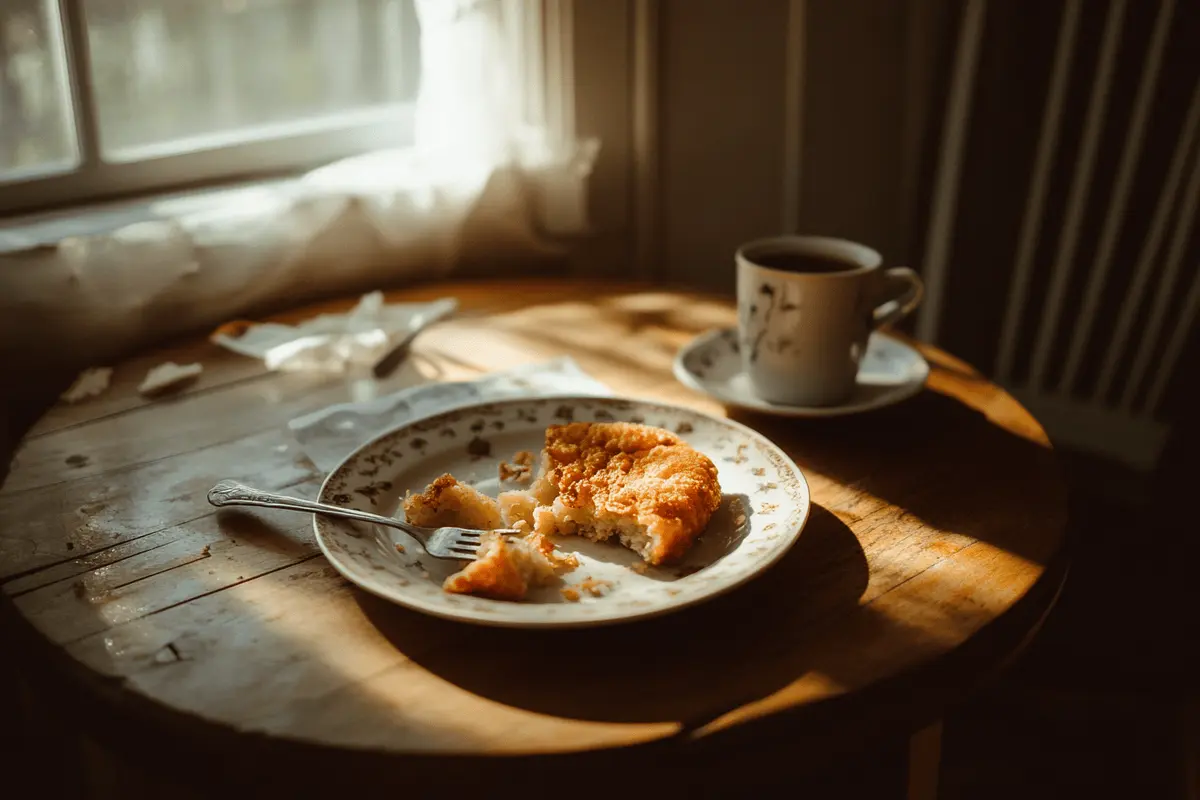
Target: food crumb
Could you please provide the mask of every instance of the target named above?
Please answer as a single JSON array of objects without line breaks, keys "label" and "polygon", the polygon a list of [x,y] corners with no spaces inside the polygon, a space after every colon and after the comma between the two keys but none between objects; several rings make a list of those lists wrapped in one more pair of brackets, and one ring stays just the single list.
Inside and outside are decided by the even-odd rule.
[{"label": "food crumb", "polygon": [[587,592],[595,597],[600,597],[605,595],[612,588],[612,582],[607,580],[595,579],[589,576],[578,584],[577,588]]},{"label": "food crumb", "polygon": [[648,568],[648,564],[643,561],[632,563],[629,568],[634,572],[640,575],[645,574]]},{"label": "food crumb", "polygon": [[87,368],[79,374],[74,382],[63,394],[61,398],[65,403],[76,403],[87,398],[99,395],[109,388],[113,371],[112,367]]},{"label": "food crumb", "polygon": [[570,602],[579,602],[581,596],[578,590],[573,587],[566,587],[560,590],[563,597]]},{"label": "food crumb", "polygon": [[201,552],[201,557],[207,557],[211,555],[210,545],[205,545]]},{"label": "food crumb", "polygon": [[498,471],[500,482],[513,482],[524,483],[529,481],[532,476],[532,468],[534,457],[532,451],[519,451],[513,457],[511,462],[503,461],[499,464]]},{"label": "food crumb", "polygon": [[396,543],[395,546],[396,551],[400,553],[405,553],[405,549],[404,545],[400,543]]}]

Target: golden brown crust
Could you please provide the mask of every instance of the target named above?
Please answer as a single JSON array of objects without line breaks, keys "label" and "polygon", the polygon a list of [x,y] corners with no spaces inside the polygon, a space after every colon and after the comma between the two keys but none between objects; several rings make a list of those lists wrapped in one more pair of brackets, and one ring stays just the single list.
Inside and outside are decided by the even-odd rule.
[{"label": "golden brown crust", "polygon": [[[443,582],[443,589],[453,593],[466,593],[503,600],[522,600],[531,586],[543,585],[556,578],[556,573],[575,569],[579,563],[575,556],[556,554],[552,543],[539,534],[530,532],[528,522],[520,521],[521,536],[511,538],[497,533],[485,534],[478,557]],[[498,501],[446,474],[438,478],[419,494],[405,497],[404,508],[408,521],[425,527],[456,526],[492,531],[504,526]]]},{"label": "golden brown crust", "polygon": [[670,432],[650,426],[617,422],[613,423],[574,423],[549,427],[546,433],[547,479],[557,490],[559,500],[570,509],[594,507],[597,518],[620,518],[638,521],[657,541],[648,561],[657,564],[672,561],[683,555],[703,529],[720,504],[721,496],[716,467],[712,461]]},{"label": "golden brown crust", "polygon": [[496,500],[459,481],[448,473],[439,477],[420,494],[407,496],[403,503],[406,519],[413,524],[424,527],[454,526],[490,530],[503,527],[503,520]]},{"label": "golden brown crust", "polygon": [[531,587],[547,585],[557,579],[557,573],[578,567],[578,560],[573,556],[562,556],[554,553],[553,544],[535,532],[522,537],[511,537],[495,533],[486,535],[480,549],[478,558],[465,566],[461,571],[450,576],[443,582],[443,589],[447,592],[469,594],[503,600],[523,600]]},{"label": "golden brown crust", "polygon": [[524,598],[529,588],[529,577],[519,566],[520,560],[511,552],[512,546],[503,536],[495,536],[493,540],[487,543],[487,549],[478,559],[466,565],[463,570],[447,577],[443,584],[443,589],[450,593],[471,594],[501,600],[517,601]]}]

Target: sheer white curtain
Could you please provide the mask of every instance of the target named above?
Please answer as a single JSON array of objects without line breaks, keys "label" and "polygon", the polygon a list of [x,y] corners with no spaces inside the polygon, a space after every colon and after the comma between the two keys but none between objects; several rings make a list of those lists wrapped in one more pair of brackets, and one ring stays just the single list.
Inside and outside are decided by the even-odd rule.
[{"label": "sheer white curtain", "polygon": [[553,246],[545,234],[580,234],[586,227],[582,193],[598,143],[574,141],[525,114],[524,88],[542,77],[522,74],[523,63],[510,35],[513,13],[528,13],[525,0],[416,0],[421,27],[422,68],[413,146],[375,152],[323,167],[297,180],[210,195],[181,197],[129,208],[91,224],[95,231],[79,233],[79,219],[58,219],[32,231],[0,232],[0,285],[0,334],[8,360],[29,361],[68,352],[87,364],[168,335],[315,297],[396,285],[408,278],[450,275],[466,252],[506,255],[508,261],[545,255]]}]

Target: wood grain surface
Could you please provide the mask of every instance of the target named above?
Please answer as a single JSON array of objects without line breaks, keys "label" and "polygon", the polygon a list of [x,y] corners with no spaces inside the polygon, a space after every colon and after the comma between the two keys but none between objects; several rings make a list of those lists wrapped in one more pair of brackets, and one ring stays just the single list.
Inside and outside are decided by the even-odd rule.
[{"label": "wood grain surface", "polygon": [[[1040,621],[1055,594],[1043,579],[1064,549],[1067,503],[1052,451],[1040,426],[1011,396],[953,357],[923,345],[933,369],[927,391],[897,407],[855,418],[789,421],[729,411],[672,380],[670,364],[680,344],[713,326],[734,324],[729,301],[663,290],[548,281],[433,285],[391,294],[392,301],[458,296],[464,313],[422,334],[404,366],[380,384],[331,376],[268,373],[257,363],[198,340],[121,363],[109,393],[79,404],[54,406],[24,438],[0,495],[0,579],[8,611],[29,634],[22,658],[47,666],[46,680],[98,705],[128,711],[148,739],[193,725],[235,750],[250,739],[310,749],[413,757],[565,754],[622,748],[624,754],[665,742],[701,750],[705,741],[739,742],[761,730],[813,737],[830,728],[830,707],[841,725],[864,736],[901,717],[899,697],[936,715],[933,686],[964,685],[1000,664]],[[603,630],[543,632],[485,629],[428,618],[367,595],[341,578],[318,553],[309,517],[284,512],[216,513],[204,499],[213,482],[229,477],[311,498],[322,478],[286,433],[287,420],[326,405],[431,380],[453,380],[565,354],[620,393],[649,397],[735,418],[764,433],[791,454],[810,482],[815,509],[797,545],[776,567],[738,592],[666,618]],[[165,359],[204,364],[202,379],[176,396],[150,401],[135,392],[146,370]],[[349,305],[348,301],[290,313],[291,320]]]}]

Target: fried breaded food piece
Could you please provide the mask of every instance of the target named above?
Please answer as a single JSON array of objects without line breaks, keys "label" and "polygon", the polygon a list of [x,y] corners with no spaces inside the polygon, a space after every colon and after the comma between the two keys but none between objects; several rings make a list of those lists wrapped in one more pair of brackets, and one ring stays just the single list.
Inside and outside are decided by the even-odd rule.
[{"label": "fried breaded food piece", "polygon": [[[529,588],[553,582],[559,572],[578,567],[576,557],[554,554],[553,545],[540,534],[531,531],[521,536],[509,536],[493,532],[483,536],[476,560],[444,581],[443,588],[448,592],[465,593],[505,600],[522,600]],[[403,504],[408,522],[425,527],[453,526],[491,531],[504,527],[497,501],[445,473],[419,494],[406,496]]]},{"label": "fried breaded food piece", "polygon": [[564,568],[568,560],[553,554],[553,545],[538,534],[532,533],[524,537],[512,537],[492,532],[484,536],[477,559],[469,563],[461,571],[447,577],[443,584],[443,590],[453,593],[470,594],[502,600],[522,600],[531,587],[548,585],[556,580],[559,569]]},{"label": "fried breaded food piece", "polygon": [[485,530],[491,530],[504,527],[503,520],[496,500],[459,481],[449,474],[444,474],[431,483],[422,493],[415,495],[407,494],[403,503],[406,520],[415,525],[426,527],[453,526]]},{"label": "fried breaded food piece", "polygon": [[[601,542],[614,536],[654,565],[672,562],[683,556],[703,530],[722,501],[717,471],[712,461],[672,433],[657,427],[622,422],[606,423],[574,423],[547,428],[542,471],[528,493],[540,503],[531,513],[534,532],[575,534]],[[502,505],[511,523],[512,511],[525,512],[529,505],[502,498]]]}]

